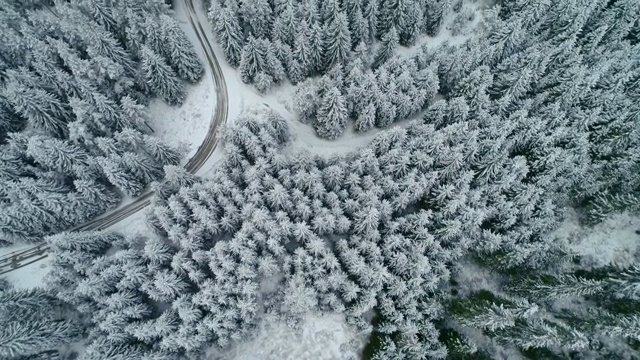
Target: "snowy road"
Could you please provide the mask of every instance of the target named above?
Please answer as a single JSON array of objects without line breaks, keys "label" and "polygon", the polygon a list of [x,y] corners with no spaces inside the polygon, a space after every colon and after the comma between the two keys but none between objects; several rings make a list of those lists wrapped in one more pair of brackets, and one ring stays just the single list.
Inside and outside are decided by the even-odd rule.
[{"label": "snowy road", "polygon": [[[212,115],[207,135],[195,154],[185,165],[187,171],[195,173],[204,165],[216,148],[219,142],[218,132],[221,126],[227,122],[228,114],[228,91],[221,67],[215,55],[210,41],[198,17],[192,0],[183,0],[186,8],[190,23],[205,54],[206,62],[209,67],[216,89],[217,101],[215,111]],[[149,205],[154,192],[147,191],[134,201],[114,211],[99,217],[79,226],[74,227],[70,231],[81,231],[102,230],[113,225],[139,211]],[[46,253],[48,249],[45,243],[41,243],[26,249],[10,253],[0,257],[0,275],[7,273],[47,257]]]}]

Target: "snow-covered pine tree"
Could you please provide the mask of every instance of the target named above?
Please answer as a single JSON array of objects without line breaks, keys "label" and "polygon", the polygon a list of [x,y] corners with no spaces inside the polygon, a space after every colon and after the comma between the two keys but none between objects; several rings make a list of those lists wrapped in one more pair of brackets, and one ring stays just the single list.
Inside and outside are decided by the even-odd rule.
[{"label": "snow-covered pine tree", "polygon": [[372,67],[377,68],[389,59],[399,44],[399,38],[398,33],[395,27],[392,27],[383,35],[381,44],[376,53]]},{"label": "snow-covered pine tree", "polygon": [[204,68],[197,55],[193,46],[179,26],[176,20],[167,15],[161,15],[159,18],[164,41],[164,46],[167,47],[168,61],[173,67],[181,78],[193,83],[201,79],[204,73]]},{"label": "snow-covered pine tree", "polygon": [[73,174],[73,170],[74,166],[81,166],[86,165],[88,154],[82,149],[65,141],[43,136],[31,136],[28,141],[26,154],[39,164],[44,168],[62,173],[62,174],[69,175]]},{"label": "snow-covered pine tree", "polygon": [[339,12],[332,18],[330,22],[325,25],[325,30],[323,40],[323,48],[324,54],[323,63],[323,69],[331,69],[336,65],[346,65],[350,58],[351,48],[351,35],[348,24],[348,19],[344,12]]},{"label": "snow-covered pine tree", "polygon": [[346,128],[347,124],[348,114],[344,97],[337,87],[333,87],[323,96],[322,101],[318,109],[317,118],[314,123],[314,127],[319,136],[331,139],[334,139],[340,136]]},{"label": "snow-covered pine tree", "polygon": [[241,53],[244,46],[244,40],[241,27],[237,16],[234,9],[228,6],[221,6],[215,11],[210,11],[209,16],[213,23],[217,38],[222,45],[226,59],[231,65],[235,67],[239,66],[241,57]]},{"label": "snow-covered pine tree", "polygon": [[21,83],[16,79],[11,79],[11,72],[8,72],[9,80],[4,88],[4,96],[18,114],[27,119],[30,124],[35,128],[47,134],[51,134],[58,137],[64,136],[66,129],[65,122],[69,115],[69,111],[64,106],[62,102],[53,95],[39,88],[29,87]]},{"label": "snow-covered pine tree", "polygon": [[65,318],[66,314],[63,310],[65,305],[45,290],[38,288],[31,290],[15,289],[10,286],[0,290],[0,323],[2,327],[0,331],[0,356],[6,359],[39,358],[41,356],[48,358],[59,355],[61,347],[72,342],[79,333],[81,328],[78,323]]},{"label": "snow-covered pine tree", "polygon": [[250,36],[260,39],[267,39],[271,38],[271,33],[274,20],[274,13],[268,0],[240,0],[240,11],[245,24],[248,27]]},{"label": "snow-covered pine tree", "polygon": [[185,95],[182,84],[181,85],[174,71],[167,64],[163,58],[148,47],[144,46],[141,51],[142,67],[147,81],[152,90],[162,97],[167,103],[174,105],[181,104],[184,100]]}]

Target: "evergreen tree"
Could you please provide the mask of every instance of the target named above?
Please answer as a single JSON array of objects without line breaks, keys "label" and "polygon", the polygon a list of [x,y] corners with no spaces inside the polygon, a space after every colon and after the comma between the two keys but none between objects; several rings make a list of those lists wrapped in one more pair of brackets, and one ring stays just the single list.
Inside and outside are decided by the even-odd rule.
[{"label": "evergreen tree", "polygon": [[7,359],[15,359],[30,358],[40,356],[53,356],[58,355],[58,348],[72,341],[79,331],[79,325],[56,314],[63,308],[63,304],[45,291],[39,288],[32,290],[19,290],[8,287],[0,291],[0,312],[3,326],[0,332],[0,355]]},{"label": "evergreen tree", "polygon": [[310,35],[310,30],[308,25],[305,20],[302,20],[299,25],[295,34],[292,53],[293,57],[293,62],[289,68],[292,82],[297,83],[302,81],[314,72],[316,66],[312,57],[313,48],[311,48]]},{"label": "evergreen tree", "polygon": [[356,120],[355,125],[356,130],[360,132],[364,132],[369,130],[375,126],[376,114],[376,109],[375,104],[371,103],[365,107],[363,111],[359,114]]},{"label": "evergreen tree", "polygon": [[377,68],[378,67],[388,60],[399,43],[399,39],[398,34],[395,27],[393,27],[383,36],[381,45],[377,52],[372,67]]},{"label": "evergreen tree", "polygon": [[109,182],[126,193],[128,196],[137,196],[142,192],[144,185],[135,175],[128,171],[124,164],[122,164],[121,160],[110,157],[108,158],[100,158],[98,161],[105,175]]},{"label": "evergreen tree", "polygon": [[239,66],[241,57],[241,53],[244,45],[244,41],[241,27],[238,18],[235,13],[234,10],[226,6],[221,6],[215,16],[214,21],[214,27],[218,40],[222,45],[226,59],[231,65],[235,67]]},{"label": "evergreen tree", "polygon": [[262,38],[267,39],[271,38],[272,25],[274,21],[274,16],[272,8],[267,0],[242,0],[241,2],[242,6],[240,8],[242,12],[242,17],[249,29],[250,35],[258,39]]},{"label": "evergreen tree", "polygon": [[4,89],[4,96],[11,104],[16,112],[28,120],[33,127],[45,133],[60,137],[65,134],[65,120],[69,114],[60,100],[53,95],[41,89],[27,87],[14,80],[7,83]]},{"label": "evergreen tree", "polygon": [[165,45],[167,48],[168,60],[180,77],[187,80],[192,83],[197,82],[201,78],[204,73],[204,69],[194,49],[193,45],[179,27],[177,21],[167,15],[161,15],[160,19]]},{"label": "evergreen tree", "polygon": [[285,6],[276,18],[273,26],[272,39],[274,42],[278,40],[289,46],[293,46],[295,34],[298,27],[298,20],[293,2],[287,1]]},{"label": "evergreen tree", "polygon": [[266,55],[262,52],[256,39],[250,36],[242,50],[242,51],[239,69],[243,83],[254,83],[254,78],[266,65]]},{"label": "evergreen tree", "polygon": [[39,136],[32,136],[28,141],[27,150],[27,154],[44,167],[62,173],[70,175],[73,174],[73,167],[86,165],[88,154],[78,147],[61,140]]},{"label": "evergreen tree", "polygon": [[310,67],[312,73],[318,72],[324,69],[325,52],[325,42],[324,44],[325,36],[322,27],[320,23],[316,21],[317,22],[311,22],[310,31],[310,42],[311,56]]},{"label": "evergreen tree", "polygon": [[142,71],[144,71],[147,82],[154,92],[158,93],[164,100],[173,105],[180,104],[184,101],[185,94],[182,86],[176,76],[174,71],[167,65],[163,58],[156,54],[149,47],[143,47],[141,52],[142,64]]},{"label": "evergreen tree", "polygon": [[348,116],[344,98],[340,91],[337,87],[333,87],[323,96],[322,101],[318,110],[317,119],[314,125],[314,127],[319,136],[334,139],[340,136],[346,128]]},{"label": "evergreen tree", "polygon": [[346,16],[343,12],[339,12],[326,26],[325,34],[323,40],[324,57],[323,64],[325,69],[332,69],[336,64],[346,65],[350,57],[351,43],[351,34],[348,25],[348,21]]}]

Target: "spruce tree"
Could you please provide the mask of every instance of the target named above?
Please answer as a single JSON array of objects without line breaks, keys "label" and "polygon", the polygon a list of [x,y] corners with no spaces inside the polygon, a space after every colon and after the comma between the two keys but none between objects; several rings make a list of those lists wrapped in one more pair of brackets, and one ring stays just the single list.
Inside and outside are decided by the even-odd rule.
[{"label": "spruce tree", "polygon": [[343,12],[339,12],[326,26],[325,33],[323,40],[324,57],[323,62],[324,69],[330,69],[339,64],[345,66],[350,57],[351,43],[351,34],[348,25],[348,21],[346,16]]},{"label": "spruce tree", "polygon": [[379,47],[375,56],[374,61],[372,66],[376,68],[378,67],[388,60],[392,55],[395,49],[399,44],[399,40],[398,33],[395,27],[392,27],[383,37],[380,47]]},{"label": "spruce tree", "polygon": [[241,54],[244,44],[243,34],[237,17],[235,14],[234,10],[226,6],[223,6],[218,9],[218,12],[213,20],[214,22],[214,27],[218,40],[221,44],[227,61],[233,66],[236,67],[240,65]]},{"label": "spruce tree", "polygon": [[340,136],[346,128],[348,116],[344,98],[340,91],[337,87],[333,87],[323,96],[322,101],[318,110],[317,119],[314,125],[314,127],[319,136],[331,139],[334,139]]},{"label": "spruce tree", "polygon": [[145,77],[151,89],[159,95],[170,104],[175,105],[181,104],[184,100],[185,95],[183,88],[178,79],[174,71],[167,64],[164,59],[148,47],[143,47],[141,51],[142,65],[142,70],[145,74]]}]

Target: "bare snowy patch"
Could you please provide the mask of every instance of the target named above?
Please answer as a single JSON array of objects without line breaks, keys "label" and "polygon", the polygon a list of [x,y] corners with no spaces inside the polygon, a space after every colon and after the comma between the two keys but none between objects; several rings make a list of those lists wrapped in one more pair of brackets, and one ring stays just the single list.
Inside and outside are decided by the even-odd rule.
[{"label": "bare snowy patch", "polygon": [[589,268],[605,267],[610,265],[625,268],[636,263],[635,259],[640,243],[640,235],[636,233],[640,228],[640,217],[627,213],[616,214],[594,227],[584,227],[579,224],[577,214],[571,212],[556,234],[559,238],[568,240],[571,249],[582,258],[582,266]]},{"label": "bare snowy patch", "polygon": [[16,288],[23,289],[31,289],[37,287],[42,287],[46,284],[44,282],[45,276],[48,272],[51,259],[52,258],[48,257],[42,260],[17,269],[8,273],[2,275],[2,277],[12,283]]},{"label": "bare snowy patch", "polygon": [[455,279],[457,283],[456,289],[458,290],[458,295],[462,297],[466,297],[483,290],[487,290],[494,294],[502,294],[501,287],[501,280],[497,274],[491,272],[485,267],[479,266],[471,260],[468,259],[461,261],[455,269]]},{"label": "bare snowy patch", "polygon": [[212,81],[208,68],[203,78],[197,85],[185,85],[187,96],[185,102],[180,106],[171,106],[159,99],[152,100],[149,106],[150,118],[149,124],[154,130],[153,136],[159,137],[167,144],[176,148],[184,149],[186,154],[181,162],[186,163],[195,153],[205,138],[215,109],[216,99]]},{"label": "bare snowy patch", "polygon": [[443,25],[437,35],[432,37],[424,34],[418,36],[414,45],[410,47],[400,47],[396,50],[396,54],[405,57],[413,56],[420,49],[424,47],[433,49],[444,44],[455,45],[461,45],[471,38],[480,36],[480,32],[476,31],[480,25],[483,17],[483,12],[488,6],[482,1],[463,2],[461,9],[455,12],[450,12],[448,16],[443,20]]},{"label": "bare snowy patch", "polygon": [[149,228],[146,223],[146,211],[142,210],[134,213],[122,220],[113,225],[108,228],[110,231],[114,231],[123,235],[126,237],[133,237],[142,236],[151,237],[156,236]]},{"label": "bare snowy patch", "polygon": [[[231,353],[222,357],[223,359],[244,360],[348,360],[360,358],[359,354],[364,346],[367,334],[357,333],[346,323],[343,315],[339,314],[323,315],[309,314],[294,327],[288,325],[281,320],[274,317],[268,317],[264,319],[257,335],[253,340],[240,345]],[[210,355],[207,359],[219,359],[214,355]]]}]

